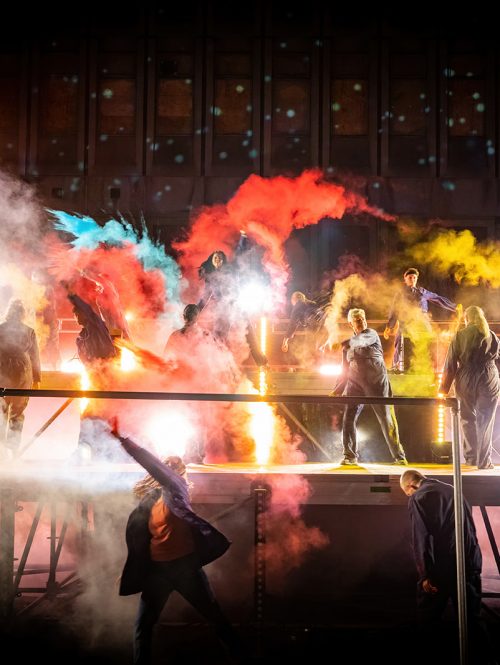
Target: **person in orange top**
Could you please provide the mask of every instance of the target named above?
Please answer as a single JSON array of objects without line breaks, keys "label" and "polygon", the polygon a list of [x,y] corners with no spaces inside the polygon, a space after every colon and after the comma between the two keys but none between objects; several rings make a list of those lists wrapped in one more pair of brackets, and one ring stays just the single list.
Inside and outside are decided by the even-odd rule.
[{"label": "person in orange top", "polygon": [[230,546],[230,541],[211,524],[192,511],[189,496],[189,486],[186,479],[186,468],[181,458],[174,456],[168,457],[162,462],[150,452],[127,438],[120,435],[115,421],[112,432],[120,441],[124,450],[148,471],[149,475],[136,484],[133,492],[141,501],[129,517],[126,530],[128,554],[120,582],[120,595],[129,595],[141,592],[141,598],[135,624],[134,639],[134,665],[144,665],[152,663],[152,650],[153,630],[168,599],[173,591],[177,591],[203,616],[214,625],[219,639],[228,649],[231,656],[236,662],[245,662],[246,655],[241,639],[224,614],[215,597],[202,567],[223,555]]}]

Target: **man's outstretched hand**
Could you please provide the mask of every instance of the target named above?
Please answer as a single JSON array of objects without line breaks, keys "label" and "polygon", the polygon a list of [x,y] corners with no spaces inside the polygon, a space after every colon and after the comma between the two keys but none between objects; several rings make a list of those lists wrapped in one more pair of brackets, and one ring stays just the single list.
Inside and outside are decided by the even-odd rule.
[{"label": "man's outstretched hand", "polygon": [[120,436],[119,431],[119,423],[117,415],[110,417],[108,421],[111,429],[111,434],[117,438],[121,437]]}]

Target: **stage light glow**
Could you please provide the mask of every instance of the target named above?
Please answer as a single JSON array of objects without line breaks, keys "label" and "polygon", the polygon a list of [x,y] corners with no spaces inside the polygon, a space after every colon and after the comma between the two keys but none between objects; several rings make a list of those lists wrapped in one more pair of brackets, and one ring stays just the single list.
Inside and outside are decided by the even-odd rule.
[{"label": "stage light glow", "polygon": [[249,403],[248,407],[252,416],[250,424],[250,433],[255,442],[255,456],[257,464],[266,464],[269,462],[270,454],[274,436],[274,422],[275,418],[273,410],[269,404],[261,403]]},{"label": "stage light glow", "polygon": [[271,298],[271,292],[262,282],[253,281],[248,283],[241,288],[238,296],[237,303],[240,309],[250,314],[261,312],[269,311],[272,305]]},{"label": "stage light glow", "polygon": [[155,415],[149,418],[146,427],[146,435],[152,442],[156,451],[160,457],[172,455],[184,456],[190,442],[193,441],[198,434],[197,430],[192,421],[186,414],[178,411],[171,411],[164,413]]},{"label": "stage light glow", "polygon": [[319,374],[327,376],[339,376],[342,372],[342,364],[323,364],[318,368]]},{"label": "stage light glow", "polygon": [[134,353],[128,349],[122,346],[120,357],[120,367],[122,371],[126,372],[134,370],[137,366],[137,362]]},{"label": "stage light glow", "polygon": [[126,313],[125,311],[124,317],[126,321],[131,321],[135,319],[135,316],[133,312],[131,311],[127,311]]}]

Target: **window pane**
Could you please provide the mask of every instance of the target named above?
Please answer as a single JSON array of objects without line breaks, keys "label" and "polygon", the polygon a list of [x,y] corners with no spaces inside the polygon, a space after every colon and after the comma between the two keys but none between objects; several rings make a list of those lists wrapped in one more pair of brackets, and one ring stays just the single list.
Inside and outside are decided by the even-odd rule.
[{"label": "window pane", "polygon": [[391,112],[390,123],[390,130],[392,134],[407,135],[423,135],[426,131],[426,123],[427,117],[426,108],[428,103],[426,89],[426,80],[400,80],[396,79],[391,81],[390,98],[390,108]]},{"label": "window pane", "polygon": [[247,79],[218,79],[215,84],[215,100],[213,112],[215,117],[215,134],[243,134],[251,129],[252,108],[251,107],[251,81]]},{"label": "window pane", "polygon": [[59,135],[76,133],[77,123],[77,102],[78,80],[77,75],[73,76],[51,76],[42,81],[41,87],[40,114],[40,130],[42,134],[55,134]]},{"label": "window pane", "polygon": [[476,135],[480,136],[484,135],[484,121],[485,115],[484,92],[484,81],[453,79],[448,82],[448,90],[450,94],[448,96],[448,126],[450,136],[467,136]]},{"label": "window pane", "polygon": [[274,84],[273,115],[273,130],[279,133],[291,133],[296,132],[305,133],[309,133],[310,113],[310,104],[309,81],[281,81],[277,80]]},{"label": "window pane", "polygon": [[159,81],[158,92],[158,104],[157,135],[182,134],[188,134],[192,132],[192,114],[193,110],[192,87],[192,83],[179,79],[164,79]]},{"label": "window pane", "polygon": [[102,79],[100,84],[99,105],[99,131],[105,134],[120,135],[133,134],[135,127],[135,100],[136,92],[134,80],[126,79]]},{"label": "window pane", "polygon": [[341,79],[337,79],[332,82],[332,101],[331,105],[332,117],[332,130],[334,135],[364,135],[368,133],[368,109],[367,80]]}]

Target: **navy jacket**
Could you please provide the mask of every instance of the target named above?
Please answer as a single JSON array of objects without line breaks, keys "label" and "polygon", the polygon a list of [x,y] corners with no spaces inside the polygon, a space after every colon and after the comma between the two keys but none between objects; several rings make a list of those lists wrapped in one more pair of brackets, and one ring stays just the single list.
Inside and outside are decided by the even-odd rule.
[{"label": "navy jacket", "polygon": [[186,521],[191,528],[198,562],[201,567],[224,555],[231,543],[227,538],[208,522],[193,512],[190,503],[187,482],[173,470],[148,451],[126,438],[120,438],[123,448],[160,483],[162,487],[147,494],[129,516],[126,531],[126,539],[128,554],[121,578],[119,593],[123,595],[131,595],[141,591],[151,563],[150,552],[150,542],[151,536],[148,525],[151,508],[161,494],[165,503],[174,515]]},{"label": "navy jacket", "polygon": [[490,331],[490,337],[485,339],[475,325],[470,324],[455,335],[448,350],[441,383],[443,391],[446,395],[455,379],[457,392],[459,396],[464,393],[476,394],[479,387],[484,391],[490,392],[493,396],[498,395],[500,389],[498,369],[496,365],[500,360],[500,341],[494,332]]},{"label": "navy jacket", "polygon": [[[414,554],[420,581],[429,578],[432,582],[447,581],[453,583],[456,576],[456,557],[453,486],[440,481],[426,478],[416,492],[410,497],[408,505],[411,522]],[[465,564],[467,573],[481,573],[482,558],[470,507],[464,499],[464,540]]]},{"label": "navy jacket", "polygon": [[382,345],[378,333],[373,329],[367,328],[361,332],[342,342],[342,372],[334,388],[334,392],[350,395],[391,396],[392,392],[384,361]]},{"label": "navy jacket", "polygon": [[423,313],[429,312],[429,303],[432,303],[444,309],[454,312],[456,311],[456,304],[444,296],[439,295],[419,286],[411,287],[404,285],[394,298],[388,318],[387,327],[393,329],[401,315],[404,319],[404,309],[409,304],[417,305]]}]

